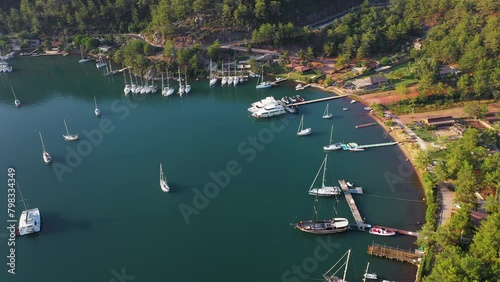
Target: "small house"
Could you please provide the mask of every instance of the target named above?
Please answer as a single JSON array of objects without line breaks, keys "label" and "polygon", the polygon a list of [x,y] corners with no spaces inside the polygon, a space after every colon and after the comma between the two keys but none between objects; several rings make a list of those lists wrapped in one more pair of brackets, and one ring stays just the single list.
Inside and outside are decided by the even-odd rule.
[{"label": "small house", "polygon": [[357,89],[375,89],[383,85],[387,84],[388,81],[386,77],[381,75],[376,75],[378,76],[371,76],[366,78],[353,80],[352,83],[355,87]]},{"label": "small house", "polygon": [[434,126],[438,127],[445,126],[450,126],[456,123],[456,120],[451,116],[441,116],[443,117],[439,117],[427,118],[423,120],[426,125],[429,126]]}]

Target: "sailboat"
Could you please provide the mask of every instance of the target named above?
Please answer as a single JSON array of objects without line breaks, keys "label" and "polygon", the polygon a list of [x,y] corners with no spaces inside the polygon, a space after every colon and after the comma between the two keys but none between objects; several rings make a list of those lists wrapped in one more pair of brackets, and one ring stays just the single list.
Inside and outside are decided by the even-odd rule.
[{"label": "sailboat", "polygon": [[183,96],[181,95],[183,95],[185,91],[185,87],[182,83],[182,78],[180,72],[180,67],[178,70],[178,74],[179,88],[178,92],[181,97]]},{"label": "sailboat", "polygon": [[158,86],[154,83],[154,79],[152,77],[151,79],[151,83],[150,87],[151,89],[151,93],[156,93],[158,90]]},{"label": "sailboat", "polygon": [[[351,250],[352,249],[349,249],[329,270],[323,274],[323,278],[328,282],[346,282],[346,277],[348,266]],[[343,278],[341,279],[336,276],[338,272],[342,269],[343,266],[345,266],[344,269]],[[338,265],[346,256],[347,256],[346,260],[342,264]],[[332,273],[331,272],[337,267],[338,267],[338,269]]]},{"label": "sailboat", "polygon": [[102,54],[99,54],[99,59],[97,63],[96,62],[96,67],[99,68],[107,67],[107,64],[103,61],[102,56]]},{"label": "sailboat", "polygon": [[332,116],[331,112],[330,114],[329,111],[329,103],[328,103],[325,109],[324,113],[322,117],[324,119],[330,119]]},{"label": "sailboat", "polygon": [[265,81],[264,82],[263,65],[261,68],[261,73],[259,77],[258,78],[257,82],[256,89],[261,89],[268,88],[272,86],[269,82]]},{"label": "sailboat", "polygon": [[169,192],[170,189],[167,183],[166,178],[162,169],[162,165],[160,162],[160,186],[163,192]]},{"label": "sailboat", "polygon": [[[327,186],[325,185],[326,179],[325,180],[326,174],[327,159],[328,155],[325,155],[325,158],[318,171],[308,191],[309,195],[320,196],[335,196],[340,194],[341,193],[341,189],[337,186]],[[323,169],[323,175],[321,188],[313,188],[316,182],[318,176],[321,171],[322,167]]]},{"label": "sailboat", "polygon": [[136,90],[137,88],[136,82],[135,84],[132,77],[132,74],[130,70],[129,72],[131,87],[130,91],[135,94],[138,92]]},{"label": "sailboat", "polygon": [[131,84],[127,83],[125,69],[123,72],[125,85],[124,88],[124,93],[126,97],[130,92],[131,90]]},{"label": "sailboat", "polygon": [[189,93],[191,89],[191,85],[189,85],[187,81],[187,77],[186,70],[185,71],[185,93],[187,94]]},{"label": "sailboat", "polygon": [[303,122],[304,116],[303,114],[297,131],[297,136],[306,136],[311,134],[312,133],[312,129],[310,128],[305,128],[304,130]]},{"label": "sailboat", "polygon": [[[338,233],[343,232],[349,229],[349,221],[345,218],[336,218],[336,208],[334,213],[334,217],[331,219],[318,220],[318,196],[316,195],[314,203],[314,215],[312,220],[307,220],[296,223],[293,225],[301,231],[314,234],[327,234]],[[336,202],[338,205],[338,197]]]},{"label": "sailboat", "polygon": [[230,69],[230,64],[228,61],[228,78],[227,82],[228,86],[232,85],[233,83],[234,78],[232,77],[230,72],[231,68]]},{"label": "sailboat", "polygon": [[170,87],[169,83],[169,79],[168,68],[167,71],[167,86],[162,92],[163,95],[165,96],[169,96],[173,94],[174,94],[175,90],[175,88],[174,87]]},{"label": "sailboat", "polygon": [[222,62],[222,68],[223,78],[221,80],[221,86],[224,86],[227,82],[228,78],[225,75],[224,66],[224,62]]},{"label": "sailboat", "polygon": [[364,276],[363,281],[367,281],[365,280],[368,279],[374,280],[378,279],[376,273],[368,273],[369,265],[370,264],[368,261]]},{"label": "sailboat", "polygon": [[40,130],[39,133],[42,145],[43,151],[42,156],[45,163],[48,164],[52,162],[51,156],[50,155],[45,148],[45,147],[42,136]]},{"label": "sailboat", "polygon": [[210,58],[210,67],[209,72],[210,76],[209,76],[210,78],[209,83],[210,87],[214,86],[217,82],[217,78],[213,76],[212,69],[212,61]]},{"label": "sailboat", "polygon": [[239,77],[237,75],[237,64],[235,60],[235,71],[233,81],[234,86],[236,86],[239,82]]},{"label": "sailboat", "polygon": [[81,48],[81,59],[77,62],[81,63],[85,63],[90,61],[91,59],[87,57],[88,58],[84,58],[83,55],[83,51]]},{"label": "sailboat", "polygon": [[98,118],[101,114],[101,113],[97,106],[96,99],[95,95],[94,97],[95,107],[95,114]]},{"label": "sailboat", "polygon": [[341,149],[341,143],[337,143],[333,144],[332,142],[333,128],[333,124],[331,127],[331,131],[329,145],[324,146],[323,149],[326,151],[332,151]]},{"label": "sailboat", "polygon": [[14,103],[16,107],[20,107],[21,106],[21,102],[20,101],[16,96],[12,86],[11,87],[15,100]]},{"label": "sailboat", "polygon": [[17,190],[19,191],[21,198],[22,203],[23,201],[24,208],[18,222],[18,229],[19,235],[23,236],[26,235],[38,232],[40,232],[41,228],[41,216],[40,212],[38,208],[29,209],[28,203],[27,205],[26,200],[24,198],[17,182]]},{"label": "sailboat", "polygon": [[63,119],[66,131],[67,134],[65,136],[63,133],[64,140],[69,141],[74,141],[79,139],[79,138],[78,134],[70,134],[68,130],[67,124],[65,120],[66,119]]}]

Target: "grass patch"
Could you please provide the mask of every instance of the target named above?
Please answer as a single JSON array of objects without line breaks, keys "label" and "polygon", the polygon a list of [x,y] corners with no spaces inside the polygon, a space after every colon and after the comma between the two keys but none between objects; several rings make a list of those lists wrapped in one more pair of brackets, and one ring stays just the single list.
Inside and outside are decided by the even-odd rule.
[{"label": "grass patch", "polygon": [[310,72],[306,74],[302,74],[295,72],[291,71],[293,72],[289,72],[275,73],[276,78],[277,77],[285,77],[289,79],[289,80],[300,81],[305,82],[309,80],[312,80],[313,77],[317,78],[319,76],[313,72]]},{"label": "grass patch", "polygon": [[422,139],[427,142],[433,142],[437,141],[437,137],[434,133],[434,131],[423,128],[416,128],[412,130]]}]

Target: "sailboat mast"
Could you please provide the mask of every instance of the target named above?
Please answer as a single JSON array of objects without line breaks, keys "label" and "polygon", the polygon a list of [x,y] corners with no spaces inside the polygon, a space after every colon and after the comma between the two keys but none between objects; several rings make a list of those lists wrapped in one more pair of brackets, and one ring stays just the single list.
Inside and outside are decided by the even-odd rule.
[{"label": "sailboat mast", "polygon": [[14,90],[12,86],[11,85],[11,89],[16,100],[17,100],[17,98]]},{"label": "sailboat mast", "polygon": [[44,153],[46,151],[43,140],[42,136],[40,131],[39,130],[39,135],[41,140],[42,146]]},{"label": "sailboat mast", "polygon": [[21,201],[23,202],[23,204],[26,212],[28,209],[28,205],[26,203],[26,198],[25,200],[23,196],[18,182],[16,184],[17,188],[17,190],[18,190],[21,197]]},{"label": "sailboat mast", "polygon": [[95,108],[97,109],[96,97],[94,95]]},{"label": "sailboat mast", "polygon": [[343,281],[345,281],[348,267],[349,260],[351,251],[351,248],[350,250],[349,248],[348,253],[345,269],[344,270]]},{"label": "sailboat mast", "polygon": [[65,119],[63,119],[65,126],[67,134],[69,135],[69,133]]},{"label": "sailboat mast", "polygon": [[325,181],[327,161],[327,157],[328,155],[325,156],[324,164],[323,175],[322,184],[322,188],[326,187],[325,186]]},{"label": "sailboat mast", "polygon": [[367,265],[364,276],[363,275],[363,280],[361,281],[366,282],[366,276],[368,272],[369,266],[370,263],[368,261]]},{"label": "sailboat mast", "polygon": [[187,87],[187,72],[185,68],[185,84]]}]

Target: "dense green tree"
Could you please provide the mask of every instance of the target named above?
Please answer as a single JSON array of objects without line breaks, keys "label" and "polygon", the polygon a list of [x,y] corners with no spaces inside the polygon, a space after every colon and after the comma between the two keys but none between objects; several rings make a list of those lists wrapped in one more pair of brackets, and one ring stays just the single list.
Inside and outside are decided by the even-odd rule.
[{"label": "dense green tree", "polygon": [[464,107],[464,112],[468,117],[478,119],[482,118],[488,113],[488,109],[486,104],[476,103],[467,103]]}]

